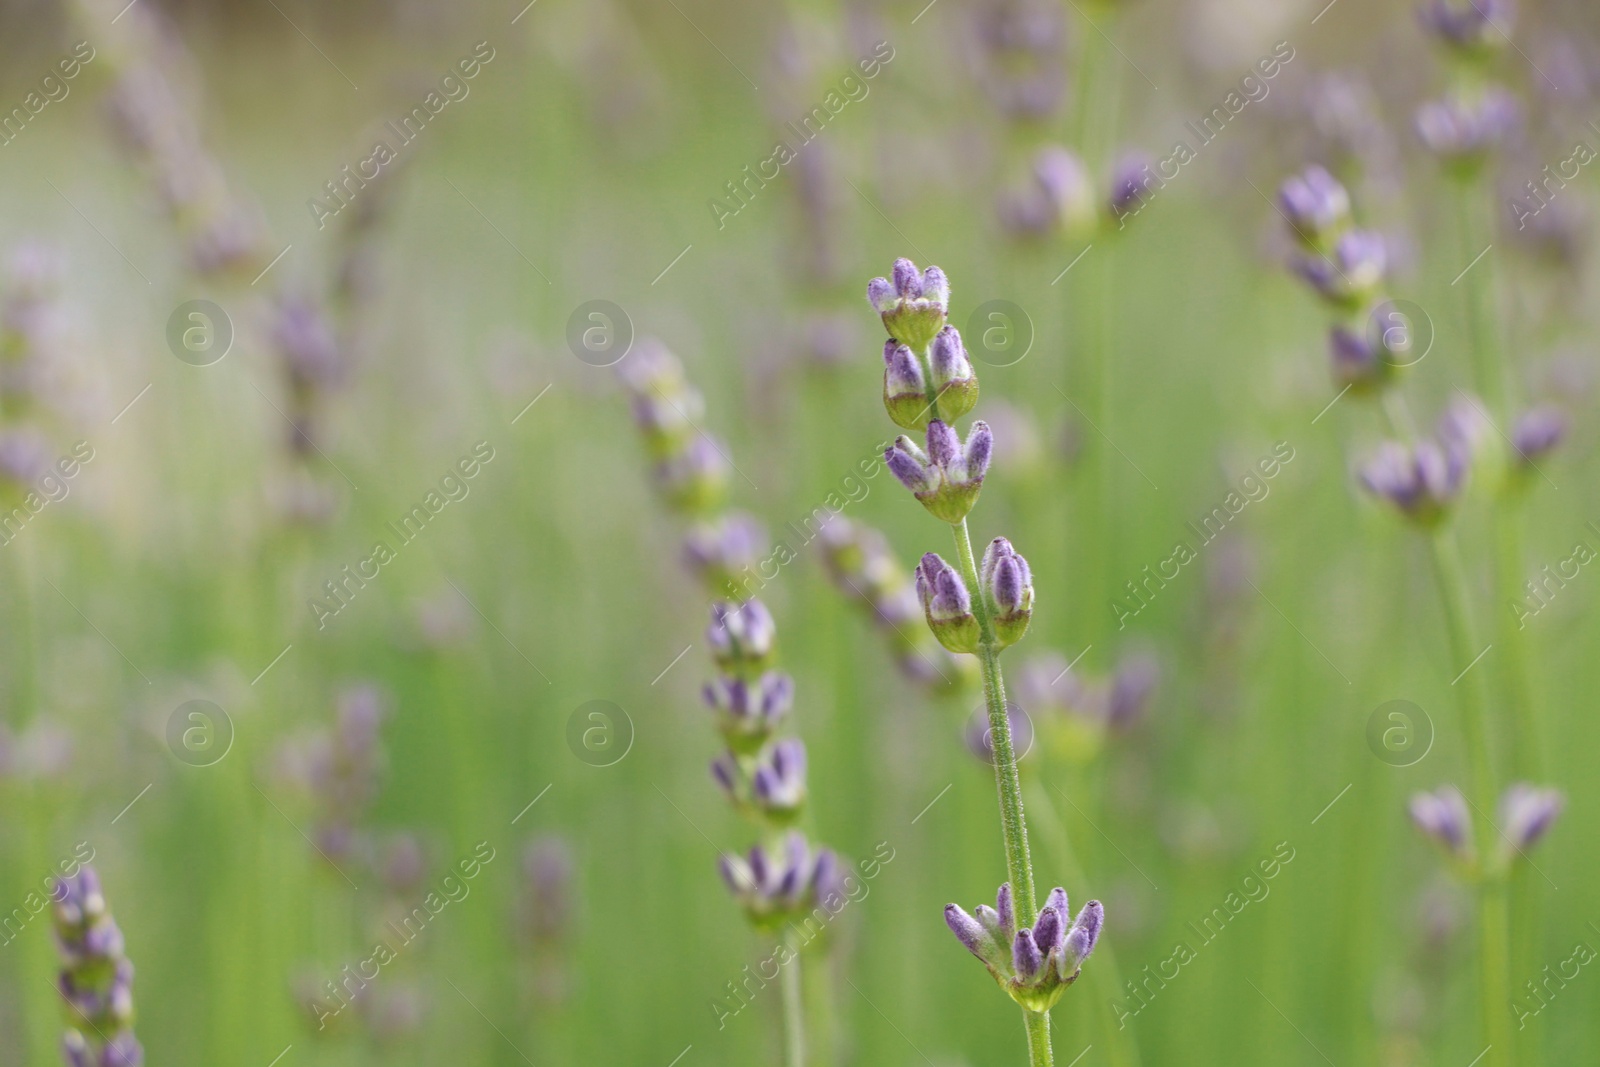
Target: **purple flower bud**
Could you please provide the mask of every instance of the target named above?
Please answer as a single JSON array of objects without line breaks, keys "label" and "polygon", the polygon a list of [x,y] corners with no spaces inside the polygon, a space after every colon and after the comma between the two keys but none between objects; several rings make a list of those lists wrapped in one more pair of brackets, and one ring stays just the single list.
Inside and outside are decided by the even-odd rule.
[{"label": "purple flower bud", "polygon": [[1476,166],[1489,153],[1508,142],[1520,126],[1521,113],[1514,97],[1503,89],[1491,87],[1473,99],[1457,95],[1424,104],[1417,111],[1414,122],[1415,128],[1426,149],[1446,162],[1468,167]]},{"label": "purple flower bud", "polygon": [[752,795],[758,806],[770,817],[785,819],[793,817],[804,803],[806,792],[806,755],[803,743],[795,738],[785,738],[775,743],[757,763],[751,777]]},{"label": "purple flower bud", "polygon": [[923,296],[922,276],[915,264],[911,260],[902,257],[895,261],[892,273],[896,295],[903,300],[914,300]]},{"label": "purple flower bud", "polygon": [[888,279],[879,277],[871,280],[868,285],[867,292],[868,299],[875,310],[882,314],[886,314],[894,310],[898,303],[895,287]]},{"label": "purple flower bud", "polygon": [[932,464],[943,469],[949,469],[955,462],[962,447],[958,434],[947,423],[935,418],[929,424],[926,437],[927,445],[927,453]]},{"label": "purple flower bud", "polygon": [[1041,912],[1032,932],[1033,939],[1039,952],[1046,957],[1055,951],[1064,943],[1067,931],[1066,917],[1058,913],[1054,907],[1047,905]]},{"label": "purple flower bud", "polygon": [[1073,979],[1092,953],[1098,941],[1103,924],[1104,912],[1102,904],[1097,900],[1090,900],[1081,910],[1066,938],[1058,966],[1059,975],[1065,982]]},{"label": "purple flower bud", "polygon": [[732,674],[750,676],[758,674],[773,654],[775,643],[775,625],[769,612],[759,600],[752,599],[738,605],[722,602],[713,607],[711,624],[707,631],[707,639],[717,663]]},{"label": "purple flower bud", "polygon": [[1147,654],[1133,654],[1119,664],[1111,682],[1107,716],[1108,726],[1115,731],[1126,731],[1141,719],[1160,680],[1160,666],[1155,657]]},{"label": "purple flower bud", "polygon": [[1302,241],[1311,247],[1324,247],[1348,224],[1350,215],[1350,198],[1343,185],[1321,166],[1311,165],[1302,174],[1287,179],[1280,188],[1278,196],[1279,206]]},{"label": "purple flower bud", "polygon": [[712,778],[723,791],[730,801],[737,802],[739,789],[740,777],[738,765],[732,754],[725,752],[717,755],[710,764],[709,768]]},{"label": "purple flower bud", "polygon": [[1525,412],[1515,421],[1511,436],[1516,455],[1513,460],[1522,467],[1530,467],[1558,446],[1565,437],[1567,426],[1567,419],[1561,409],[1551,405],[1541,405]]},{"label": "purple flower bud", "polygon": [[1035,941],[1030,930],[1024,928],[1017,933],[1013,943],[1013,966],[1016,977],[1024,983],[1029,983],[1039,974],[1044,962],[1043,955]]},{"label": "purple flower bud", "polygon": [[1003,648],[1021,638],[1026,631],[1032,613],[1033,591],[1030,569],[1025,559],[1017,554],[1008,540],[1000,536],[991,543],[985,551],[980,570],[980,583],[994,626],[996,638]]},{"label": "purple flower bud", "polygon": [[1471,854],[1471,816],[1464,797],[1455,787],[1446,785],[1432,793],[1424,792],[1413,795],[1409,805],[1410,817],[1419,830],[1440,844],[1453,855],[1464,858]]},{"label": "purple flower bud", "polygon": [[956,904],[950,902],[945,909],[945,920],[950,930],[972,954],[987,963],[991,961],[995,953],[995,942],[988,929],[981,923]]},{"label": "purple flower bud", "polygon": [[1016,930],[1016,924],[1014,904],[1014,896],[1010,883],[1006,882],[1001,885],[997,893],[996,904],[996,915],[1008,941],[1012,938]]},{"label": "purple flower bud", "polygon": [[1113,219],[1121,220],[1140,211],[1154,194],[1151,186],[1157,181],[1151,173],[1152,159],[1143,153],[1128,153],[1119,158],[1114,167],[1109,205]]},{"label": "purple flower bud", "polygon": [[1337,238],[1330,253],[1304,252],[1291,261],[1293,269],[1326,300],[1341,305],[1358,304],[1369,296],[1383,281],[1387,268],[1387,255],[1385,243],[1381,235],[1371,231],[1347,230]]},{"label": "purple flower bud", "polygon": [[1386,381],[1389,364],[1380,357],[1378,349],[1360,332],[1340,324],[1332,327],[1329,334],[1329,349],[1334,383],[1342,387],[1349,387],[1361,393],[1370,393]]},{"label": "purple flower bud", "polygon": [[[935,337],[930,346],[930,360],[934,387],[941,392],[954,383],[972,379],[974,374],[960,335],[953,325],[945,325]],[[948,418],[956,418],[966,412],[947,411]]]},{"label": "purple flower bud", "polygon": [[924,402],[926,398],[926,386],[921,365],[908,346],[890,338],[884,344],[884,359],[886,371],[885,388],[886,394],[897,398],[911,395]]},{"label": "purple flower bud", "polygon": [[1094,223],[1096,211],[1094,183],[1087,169],[1076,155],[1061,146],[1046,146],[1035,155],[1033,166],[1034,176],[1053,217],[1051,221],[1062,227],[1067,237],[1083,236]]},{"label": "purple flower bud", "polygon": [[908,437],[901,435],[884,454],[885,463],[900,482],[920,498],[924,494],[935,492],[938,487],[938,471],[930,467],[927,455]]},{"label": "purple flower bud", "polygon": [[963,454],[965,466],[966,480],[981,483],[988,470],[993,450],[993,434],[988,424],[982,420],[973,422]]},{"label": "purple flower bud", "polygon": [[976,650],[980,634],[978,623],[972,612],[970,593],[961,576],[935,553],[928,553],[921,559],[916,572],[916,587],[929,627],[944,646],[954,652],[972,652]]},{"label": "purple flower bud", "polygon": [[717,726],[732,750],[739,754],[750,754],[758,750],[792,706],[794,688],[792,679],[786,674],[768,671],[751,683],[737,677],[722,677],[705,685],[702,691],[703,698],[716,715]]},{"label": "purple flower bud", "polygon": [[1409,518],[1425,525],[1436,523],[1462,493],[1467,473],[1467,458],[1459,447],[1444,447],[1432,441],[1422,441],[1410,449],[1396,442],[1385,442],[1361,470],[1360,477],[1363,484],[1373,494],[1387,499]]},{"label": "purple flower bud", "polygon": [[1535,787],[1526,783],[1515,783],[1503,794],[1499,807],[1499,818],[1501,829],[1510,848],[1520,853],[1536,844],[1563,810],[1565,801],[1562,793],[1556,789]]}]

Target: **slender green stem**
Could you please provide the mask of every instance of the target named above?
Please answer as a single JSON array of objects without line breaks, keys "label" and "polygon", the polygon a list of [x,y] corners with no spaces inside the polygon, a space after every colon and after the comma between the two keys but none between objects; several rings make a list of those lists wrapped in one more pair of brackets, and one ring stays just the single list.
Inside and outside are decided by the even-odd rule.
[{"label": "slender green stem", "polygon": [[[1510,942],[1508,901],[1500,872],[1488,871],[1481,877],[1479,887],[1481,1001],[1485,1041],[1489,1045],[1487,1067],[1509,1067],[1514,1061],[1510,1028]],[[1494,776],[1489,746],[1486,690],[1482,674],[1468,668],[1453,684],[1462,688],[1459,698],[1469,766],[1471,796],[1477,811],[1477,848],[1485,863],[1496,847],[1490,815],[1495,806]],[[1477,656],[1466,582],[1454,538],[1443,528],[1431,537],[1432,558],[1447,626],[1453,662],[1470,665]]]},{"label": "slender green stem", "polygon": [[[1003,677],[999,662],[999,648],[981,588],[966,519],[951,525],[962,575],[973,596],[974,609],[980,628],[980,646],[978,651],[988,715],[1008,874],[1012,886],[1017,914],[1030,922],[1037,913],[1037,900],[1027,836],[1020,779],[1007,710]],[[1032,1067],[1051,1067],[1053,1059],[1050,1043],[1048,1014],[1023,1010]]]},{"label": "slender green stem", "polygon": [[788,1067],[803,1067],[806,1061],[805,1036],[805,1015],[803,1005],[801,961],[801,945],[795,929],[791,926],[785,935],[785,944],[791,954],[783,969],[782,995],[783,1003],[785,1043],[785,1062]]}]

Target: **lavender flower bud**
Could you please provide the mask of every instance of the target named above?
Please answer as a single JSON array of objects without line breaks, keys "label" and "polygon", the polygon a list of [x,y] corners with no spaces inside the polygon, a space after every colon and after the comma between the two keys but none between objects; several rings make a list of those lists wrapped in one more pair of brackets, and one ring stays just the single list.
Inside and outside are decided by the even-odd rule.
[{"label": "lavender flower bud", "polygon": [[1061,146],[1045,146],[1035,155],[1033,166],[1034,176],[1058,225],[1069,238],[1083,237],[1091,232],[1097,220],[1097,207],[1093,181],[1087,169],[1076,155]]},{"label": "lavender flower bud", "polygon": [[806,798],[806,754],[804,744],[796,738],[785,738],[776,742],[757,761],[751,776],[751,798],[756,807],[772,822],[786,825],[798,816]]},{"label": "lavender flower bud", "polygon": [[726,494],[730,464],[722,448],[706,435],[697,433],[677,454],[670,456],[656,466],[655,476],[657,488],[669,504],[682,511],[694,514],[713,513],[721,504]]},{"label": "lavender flower bud", "polygon": [[1150,187],[1156,180],[1151,173],[1152,159],[1145,154],[1134,152],[1123,155],[1114,166],[1108,206],[1112,219],[1121,222],[1143,210],[1149,198],[1154,198]]},{"label": "lavender flower bud", "polygon": [[869,283],[867,293],[869,301],[879,313],[890,336],[906,343],[915,352],[922,352],[946,323],[949,297],[949,285],[944,272],[936,266],[931,266],[919,274],[917,267],[909,259],[901,258],[895,262],[891,280],[877,277]]},{"label": "lavender flower bud", "polygon": [[1563,810],[1565,802],[1563,794],[1557,789],[1535,787],[1526,783],[1515,783],[1503,794],[1499,807],[1499,818],[1507,852],[1513,851],[1519,854],[1536,844]]},{"label": "lavender flower bud", "polygon": [[979,906],[974,918],[953,902],[945,907],[946,924],[965,947],[985,965],[1002,989],[1027,1010],[1040,1012],[1049,1010],[1078,975],[1082,964],[1092,952],[1103,924],[1103,909],[1099,901],[1089,901],[1069,928],[1067,892],[1059,886],[1051,891],[1032,928],[1017,929],[1012,911],[1009,882],[1000,888],[997,910]]},{"label": "lavender flower bud", "polygon": [[794,688],[792,679],[785,674],[769,670],[751,683],[741,678],[725,677],[706,684],[703,689],[703,698],[715,714],[717,728],[734,752],[741,755],[749,755],[760,749],[792,706]]},{"label": "lavender flower bud", "polygon": [[1499,50],[1508,40],[1514,9],[1510,0],[1465,0],[1464,6],[1450,0],[1428,0],[1417,9],[1420,25],[1440,42],[1463,56],[1483,58]]},{"label": "lavender flower bud", "polygon": [[890,469],[930,512],[943,521],[954,524],[963,520],[976,502],[992,454],[993,438],[988,425],[982,421],[974,422],[964,445],[955,431],[940,419],[934,419],[928,423],[926,453],[903,434],[885,454],[885,460]]},{"label": "lavender flower bud", "polygon": [[784,837],[778,850],[770,851],[763,845],[754,846],[746,856],[724,854],[719,861],[719,869],[732,894],[758,929],[769,931],[809,911],[819,901],[838,896],[841,875],[837,859],[831,851],[824,849],[813,854],[803,835],[791,829]]},{"label": "lavender flower bud", "polygon": [[945,325],[930,344],[931,383],[938,401],[938,411],[945,420],[958,418],[970,412],[977,402],[979,390],[978,381],[959,334],[954,326]]},{"label": "lavender flower bud", "polygon": [[1111,682],[1107,710],[1107,725],[1114,731],[1125,732],[1133,727],[1143,717],[1161,677],[1160,665],[1154,656],[1147,654],[1133,654],[1119,664]]},{"label": "lavender flower bud", "polygon": [[81,1062],[98,1065],[121,1064],[137,1067],[143,1062],[142,1049],[133,1034],[132,964],[125,958],[123,938],[107,908],[96,872],[84,866],[73,877],[58,879],[52,892],[54,925],[62,966],[57,985],[70,1010],[62,1049],[68,1063]]},{"label": "lavender flower bud", "polygon": [[970,594],[962,577],[935,553],[924,554],[916,572],[916,588],[930,629],[943,646],[953,652],[975,653],[981,637],[980,627],[972,610]]},{"label": "lavender flower bud", "polygon": [[908,346],[890,337],[883,348],[885,365],[883,397],[886,410],[896,424],[907,429],[925,429],[935,407],[930,401],[921,362]]},{"label": "lavender flower bud", "polygon": [[1458,859],[1467,860],[1472,856],[1472,821],[1465,799],[1455,787],[1446,785],[1432,793],[1424,792],[1413,795],[1409,805],[1410,817],[1419,830],[1439,844],[1450,854]]},{"label": "lavender flower bud", "polygon": [[1566,436],[1567,420],[1561,409],[1551,405],[1541,405],[1525,412],[1516,420],[1511,435],[1514,451],[1513,462],[1519,470],[1526,471],[1556,448]]},{"label": "lavender flower bud", "polygon": [[684,536],[684,558],[717,594],[741,600],[738,577],[741,572],[749,573],[765,553],[768,543],[765,529],[755,518],[743,512],[731,512],[719,518],[694,525]]},{"label": "lavender flower bud", "polygon": [[1350,198],[1344,186],[1321,166],[1311,165],[1300,175],[1289,178],[1281,186],[1278,195],[1278,203],[1302,243],[1309,249],[1324,249],[1330,247],[1333,241],[1350,223]]},{"label": "lavender flower bud", "polygon": [[1468,467],[1467,458],[1459,447],[1446,447],[1431,441],[1424,441],[1410,448],[1395,442],[1385,442],[1363,468],[1359,477],[1368,491],[1389,501],[1408,518],[1424,526],[1435,525],[1459,498],[1464,487]]},{"label": "lavender flower bud", "polygon": [[721,668],[736,677],[749,678],[758,676],[772,658],[775,646],[775,625],[769,612],[759,600],[752,599],[738,605],[722,602],[713,606],[711,624],[706,634],[714,658]]},{"label": "lavender flower bud", "polygon": [[1329,253],[1305,252],[1291,260],[1292,268],[1324,299],[1336,305],[1353,308],[1370,299],[1381,284],[1387,271],[1387,253],[1383,237],[1375,232],[1351,229],[1344,232],[1336,239]]},{"label": "lavender flower bud", "polygon": [[1002,537],[994,539],[984,553],[980,571],[980,584],[993,625],[997,643],[1001,648],[1013,644],[1025,634],[1031,618],[1034,592],[1029,568],[1025,559],[1016,553],[1008,540]]},{"label": "lavender flower bud", "polygon": [[1330,329],[1329,338],[1330,361],[1334,383],[1342,388],[1349,388],[1360,395],[1370,395],[1379,391],[1391,380],[1395,364],[1386,358],[1387,352],[1382,346],[1373,344],[1363,333],[1339,323]]},{"label": "lavender flower bud", "polygon": [[1414,121],[1416,132],[1427,150],[1459,171],[1469,173],[1476,169],[1491,152],[1508,142],[1521,124],[1521,112],[1514,97],[1503,89],[1490,87],[1474,98],[1453,95],[1442,100],[1425,103],[1417,111]]}]

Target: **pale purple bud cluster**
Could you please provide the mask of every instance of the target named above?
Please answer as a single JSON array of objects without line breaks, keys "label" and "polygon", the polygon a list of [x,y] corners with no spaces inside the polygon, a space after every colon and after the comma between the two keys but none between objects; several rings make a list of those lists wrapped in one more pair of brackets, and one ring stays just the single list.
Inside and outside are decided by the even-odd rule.
[{"label": "pale purple bud cluster", "polygon": [[989,0],[974,13],[974,40],[978,48],[979,79],[997,110],[1013,122],[1048,118],[1059,106],[1065,82],[1065,11],[1047,0]]},{"label": "pale purple bud cluster", "polygon": [[803,742],[795,738],[782,738],[752,756],[740,756],[731,751],[720,754],[710,764],[711,777],[736,807],[748,807],[770,824],[781,826],[793,822],[799,815],[806,799],[806,754]]},{"label": "pale purple bud cluster", "polygon": [[868,609],[884,637],[889,642],[898,667],[911,680],[931,688],[945,688],[964,683],[970,671],[933,640],[920,626],[913,625],[922,614],[915,586],[891,550],[880,530],[836,516],[823,526],[819,540],[826,568],[839,589]]},{"label": "pale purple bud cluster", "polygon": [[971,595],[962,576],[937,554],[931,552],[924,555],[916,570],[916,588],[929,628],[944,647],[953,652],[975,653],[981,641],[981,627],[973,611]]},{"label": "pale purple bud cluster", "polygon": [[769,542],[764,526],[750,514],[735,511],[692,525],[684,537],[684,557],[689,566],[712,588],[734,599],[739,599],[736,577],[740,572],[749,572],[766,553]]},{"label": "pale purple bud cluster", "polygon": [[1113,168],[1108,206],[1112,220],[1123,221],[1142,210],[1154,194],[1150,187],[1157,181],[1151,171],[1154,161],[1146,154],[1131,151],[1120,157]]},{"label": "pale purple bud cluster", "polygon": [[1360,479],[1367,490],[1391,503],[1410,519],[1424,525],[1436,524],[1457,500],[1464,489],[1469,467],[1468,457],[1460,448],[1427,440],[1410,446],[1391,441],[1384,442],[1360,471]]},{"label": "pale purple bud cluster", "polygon": [[1473,855],[1473,836],[1471,815],[1464,797],[1454,786],[1445,785],[1433,792],[1421,792],[1412,796],[1408,809],[1412,821],[1420,831],[1438,844],[1454,858],[1465,861]]},{"label": "pale purple bud cluster", "polygon": [[1311,165],[1301,174],[1287,179],[1278,190],[1278,205],[1304,246],[1313,249],[1327,248],[1349,226],[1351,215],[1351,201],[1346,188],[1324,168],[1318,165]]},{"label": "pale purple bud cluster", "polygon": [[1089,235],[1098,221],[1099,206],[1093,178],[1079,157],[1064,147],[1052,145],[1040,149],[1034,158],[1029,182],[1026,186],[1003,195],[998,206],[1001,225],[1017,237],[1042,237],[1058,234],[1075,239]]},{"label": "pale purple bud cluster", "polygon": [[835,854],[827,849],[814,850],[799,831],[788,831],[778,848],[771,850],[757,844],[744,856],[725,854],[720,859],[720,871],[729,889],[758,929],[771,930],[810,911],[820,902],[838,898],[843,882],[843,871]]},{"label": "pale purple bud cluster", "polygon": [[995,908],[979,905],[974,916],[952,902],[945,909],[946,924],[967,949],[983,963],[1003,990],[1025,1009],[1037,1012],[1048,1011],[1080,973],[1082,965],[1092,953],[1103,927],[1104,911],[1099,901],[1090,900],[1073,920],[1069,916],[1067,893],[1060,886],[1052,890],[1032,927],[1018,929],[1010,883],[1002,884]]},{"label": "pale purple bud cluster", "polygon": [[973,423],[966,442],[962,442],[956,431],[941,420],[935,419],[928,424],[926,452],[907,436],[901,435],[885,453],[885,462],[896,477],[935,517],[952,524],[961,522],[976,502],[991,458],[994,439],[988,425],[980,420]]},{"label": "pale purple bud cluster", "polygon": [[761,673],[774,654],[776,637],[775,623],[766,607],[756,598],[737,604],[719,601],[711,610],[711,623],[706,632],[707,640],[718,666],[730,674],[741,677],[753,677]]},{"label": "pale purple bud cluster", "polygon": [[1515,99],[1508,91],[1492,85],[1474,97],[1455,95],[1423,104],[1417,111],[1414,121],[1415,129],[1425,148],[1444,162],[1467,168],[1475,167],[1490,153],[1506,144],[1521,126],[1521,111]]},{"label": "pale purple bud cluster", "polygon": [[980,571],[980,583],[997,644],[1002,648],[1014,643],[1025,634],[1031,618],[1034,594],[1030,569],[1025,559],[1016,553],[1008,539],[1000,537],[993,540],[984,553]]},{"label": "pale purple bud cluster", "polygon": [[1457,454],[1469,462],[1498,447],[1499,435],[1482,402],[1463,392],[1458,392],[1447,404],[1436,423],[1436,437],[1444,448]]},{"label": "pale purple bud cluster", "polygon": [[1565,413],[1558,407],[1547,404],[1535,407],[1523,413],[1514,423],[1511,436],[1515,454],[1512,458],[1519,469],[1529,469],[1559,446],[1566,436],[1567,420]]},{"label": "pale purple bud cluster", "polygon": [[144,1052],[133,1034],[134,1010],[132,992],[133,966],[124,953],[124,939],[107,907],[96,871],[83,866],[75,875],[57,880],[52,893],[54,929],[62,965],[57,987],[67,1006],[67,1027],[63,1040],[63,1055],[68,1067],[141,1067]]},{"label": "pale purple bud cluster", "polygon": [[522,855],[522,891],[520,925],[526,939],[533,948],[546,948],[558,945],[570,936],[574,909],[574,866],[571,849],[566,840],[556,835],[531,839]]},{"label": "pale purple bud cluster", "polygon": [[321,855],[334,864],[367,851],[367,841],[362,826],[379,790],[385,759],[378,732],[387,712],[385,699],[373,685],[358,685],[342,691],[337,700],[334,725],[301,741],[284,745],[278,758],[290,777],[309,794],[316,808],[311,835]]},{"label": "pale purple bud cluster", "polygon": [[1384,280],[1388,269],[1387,249],[1383,236],[1374,231],[1350,229],[1340,234],[1326,252],[1309,251],[1301,252],[1292,259],[1291,266],[1310,287],[1331,304],[1346,306],[1358,306],[1371,298]]},{"label": "pale purple bud cluster", "polygon": [[794,688],[790,675],[775,671],[767,671],[752,681],[737,677],[724,676],[706,684],[701,691],[705,702],[714,712],[717,728],[734,752],[744,754],[759,750],[792,708]]},{"label": "pale purple bud cluster", "polygon": [[696,427],[704,411],[704,400],[688,382],[681,363],[663,344],[652,338],[640,338],[617,367],[617,375],[629,398],[632,415],[654,463],[653,484],[665,501],[678,511],[693,515],[713,515],[725,499],[731,464],[723,445]]},{"label": "pale purple bud cluster", "polygon": [[1511,0],[1426,0],[1417,8],[1420,25],[1442,44],[1461,54],[1471,56],[1497,51],[1508,42],[1515,10]]},{"label": "pale purple bud cluster", "polygon": [[345,382],[348,366],[326,315],[316,302],[307,297],[284,296],[274,310],[271,335],[287,384],[287,416],[291,426],[289,449],[299,458],[304,459],[328,444],[321,422],[328,393]]},{"label": "pale purple bud cluster", "polygon": [[1498,811],[1501,830],[1507,849],[1519,854],[1535,845],[1549,829],[1565,806],[1565,798],[1558,789],[1536,787],[1526,783],[1514,783],[1502,796]]},{"label": "pale purple bud cluster", "polygon": [[700,434],[687,441],[678,452],[660,461],[653,472],[657,488],[664,499],[678,509],[690,514],[713,513],[725,498],[731,465],[723,446],[708,435]]},{"label": "pale purple bud cluster", "polygon": [[915,352],[922,352],[946,323],[950,292],[948,280],[940,267],[932,266],[921,272],[910,259],[901,258],[896,261],[890,278],[874,277],[867,287],[868,300],[879,314],[890,336],[906,343]]},{"label": "pale purple bud cluster", "polygon": [[1386,346],[1373,344],[1365,332],[1342,324],[1336,324],[1329,330],[1329,356],[1335,384],[1366,394],[1377,391],[1390,379],[1396,364],[1391,357],[1392,353]]}]

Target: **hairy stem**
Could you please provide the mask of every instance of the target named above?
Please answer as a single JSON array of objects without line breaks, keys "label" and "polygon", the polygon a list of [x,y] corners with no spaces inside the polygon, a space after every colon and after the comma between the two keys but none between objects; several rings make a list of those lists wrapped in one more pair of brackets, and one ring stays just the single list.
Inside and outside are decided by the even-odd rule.
[{"label": "hairy stem", "polygon": [[805,1015],[803,1005],[801,961],[801,947],[797,933],[791,926],[785,935],[785,944],[790,953],[790,959],[784,964],[783,973],[782,992],[785,1042],[785,1067],[805,1067]]},{"label": "hairy stem", "polygon": [[[981,643],[978,651],[990,731],[1008,875],[1012,885],[1016,910],[1021,920],[1031,921],[1037,913],[1036,893],[1027,836],[1020,779],[1007,710],[1003,677],[999,662],[1000,651],[980,584],[966,519],[952,526],[962,576],[973,595],[974,610],[980,627]],[[1049,1038],[1048,1014],[1023,1010],[1032,1067],[1049,1067],[1054,1063]]]}]

